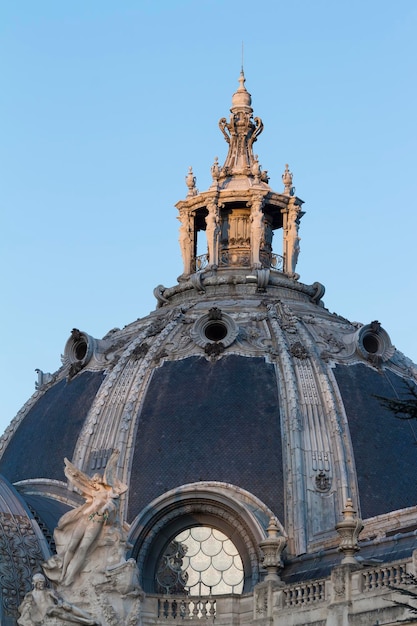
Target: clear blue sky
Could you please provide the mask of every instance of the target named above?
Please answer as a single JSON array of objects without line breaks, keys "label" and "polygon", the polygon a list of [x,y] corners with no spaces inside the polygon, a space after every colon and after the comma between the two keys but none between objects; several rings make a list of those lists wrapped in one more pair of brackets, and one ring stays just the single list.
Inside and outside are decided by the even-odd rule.
[{"label": "clear blue sky", "polygon": [[34,391],[35,368],[54,372],[73,326],[100,338],[112,327],[121,327],[155,309],[152,291],[157,284],[173,285],[181,271],[175,203],[186,196],[185,175],[192,164],[200,191],[210,186],[210,167],[216,154],[223,162],[227,146],[217,126],[218,119],[229,114],[232,93],[237,89],[244,40],[246,85],[252,95],[255,114],[263,119],[265,129],[255,146],[262,166],[269,171],[271,187],[281,192],[284,163],[290,164],[297,193],[305,202],[298,270],[304,283],[319,281],[326,286],[325,306],[355,322],[380,321],[397,347],[417,362],[416,303],[416,149],[417,3],[413,0],[358,0],[224,1],[73,0],[69,2],[23,0],[2,3],[0,11],[2,97],[0,101],[1,133],[1,265],[2,269],[1,432]]}]

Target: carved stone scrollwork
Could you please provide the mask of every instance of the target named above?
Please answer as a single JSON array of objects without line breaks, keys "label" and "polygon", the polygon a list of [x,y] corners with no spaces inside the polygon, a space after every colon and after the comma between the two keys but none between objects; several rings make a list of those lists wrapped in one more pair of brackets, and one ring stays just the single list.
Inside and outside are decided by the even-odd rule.
[{"label": "carved stone scrollwork", "polygon": [[268,608],[268,587],[263,586],[263,587],[256,589],[255,594],[255,612],[257,618],[261,618],[266,617]]},{"label": "carved stone scrollwork", "polygon": [[193,287],[199,294],[201,294],[205,293],[205,289],[204,285],[202,281],[202,273],[200,272],[196,272],[190,276],[190,280]]},{"label": "carved stone scrollwork", "polygon": [[211,320],[221,320],[222,318],[222,312],[218,307],[214,307],[210,309],[209,310],[208,315],[208,319]]},{"label": "carved stone scrollwork", "polygon": [[153,292],[154,296],[157,300],[158,305],[156,306],[161,307],[169,301],[168,299],[164,297],[163,292],[164,292],[166,288],[162,285],[158,285],[158,286],[154,288]]},{"label": "carved stone scrollwork", "polygon": [[333,586],[333,592],[335,601],[340,601],[345,599],[346,591],[346,569],[342,566],[338,566],[333,569],[331,577]]},{"label": "carved stone scrollwork", "polygon": [[318,491],[323,492],[327,492],[330,490],[331,486],[331,480],[329,476],[324,471],[320,471],[315,477],[315,486],[317,490]]},{"label": "carved stone scrollwork", "polygon": [[56,374],[52,374],[48,372],[43,372],[41,369],[37,368],[35,370],[38,376],[38,380],[35,383],[35,390],[39,390],[54,382],[56,379]]},{"label": "carved stone scrollwork", "polygon": [[257,291],[260,292],[265,292],[268,284],[269,283],[270,271],[268,268],[262,268],[264,269],[260,269],[256,270],[257,282]]},{"label": "carved stone scrollwork", "polygon": [[141,358],[147,354],[149,350],[149,345],[145,343],[142,343],[135,347],[131,354],[134,359],[137,360]]},{"label": "carved stone scrollwork", "polygon": [[277,311],[279,315],[279,319],[281,328],[287,332],[293,334],[297,333],[297,326],[296,328],[297,321],[297,317],[293,313],[289,306],[280,301],[276,304],[277,308]]},{"label": "carved stone scrollwork", "polygon": [[207,343],[204,349],[205,353],[209,356],[212,357],[217,357],[224,352],[225,346],[220,342],[217,343]]},{"label": "carved stone scrollwork", "polygon": [[302,342],[295,342],[295,343],[291,345],[290,350],[291,354],[296,358],[303,360],[307,359],[309,356],[309,354],[307,350],[301,343]]},{"label": "carved stone scrollwork", "polygon": [[0,596],[2,604],[0,613],[7,617],[17,616],[17,609],[26,591],[30,590],[30,582],[33,572],[39,570],[44,558],[38,543],[31,521],[25,516],[6,513],[0,513],[0,573],[1,587]]}]

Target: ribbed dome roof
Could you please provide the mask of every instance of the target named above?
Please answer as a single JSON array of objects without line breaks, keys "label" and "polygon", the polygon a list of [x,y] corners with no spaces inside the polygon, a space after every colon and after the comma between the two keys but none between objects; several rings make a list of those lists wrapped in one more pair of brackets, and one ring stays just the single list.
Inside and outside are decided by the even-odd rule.
[{"label": "ribbed dome roof", "polygon": [[[292,194],[292,175],[286,166],[283,194],[272,191],[251,150],[262,123],[251,119],[251,101],[242,74],[238,91],[233,96],[232,121],[219,123],[230,144],[224,168],[212,167],[213,185],[200,194],[190,178],[187,198],[178,203],[181,224],[180,241],[185,270],[175,287],[156,287],[157,309],[148,316],[98,339],[75,328],[66,344],[62,368],[24,406],[1,439],[0,471],[11,482],[20,482],[21,488],[33,480],[32,496],[55,498],[48,486],[52,480],[64,482],[63,459],[67,457],[86,473],[102,472],[112,451],[119,449],[120,480],[130,485],[123,509],[131,530],[135,558],[146,565],[158,548],[157,532],[169,527],[182,528],[192,512],[196,519],[217,519],[221,529],[238,528],[237,534],[248,551],[247,564],[253,575],[244,585],[256,583],[256,562],[252,547],[261,539],[271,515],[276,517],[288,539],[286,558],[291,576],[297,576],[295,556],[337,546],[335,527],[348,497],[366,522],[365,536],[384,535],[384,516],[398,510],[396,528],[409,527],[415,513],[417,458],[411,424],[396,419],[375,397],[402,395],[406,382],[415,380],[416,367],[393,347],[389,335],[376,320],[362,326],[328,312],[320,301],[325,290],[319,283],[304,285],[296,274],[302,201]],[[197,254],[197,231],[205,231],[208,253]],[[273,233],[282,233],[282,255],[272,251]]]}]

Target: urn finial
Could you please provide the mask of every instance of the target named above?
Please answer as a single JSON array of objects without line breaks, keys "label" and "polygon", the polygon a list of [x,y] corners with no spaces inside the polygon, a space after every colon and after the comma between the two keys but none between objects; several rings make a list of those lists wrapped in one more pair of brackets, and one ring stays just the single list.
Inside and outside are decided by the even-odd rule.
[{"label": "urn finial", "polygon": [[358,537],[363,528],[362,520],[357,515],[357,513],[353,506],[352,499],[348,498],[346,502],[345,507],[342,512],[343,520],[334,527],[339,534],[341,539],[338,550],[344,554],[342,561],[343,564],[348,563],[358,565],[354,555],[360,548],[358,544]]}]

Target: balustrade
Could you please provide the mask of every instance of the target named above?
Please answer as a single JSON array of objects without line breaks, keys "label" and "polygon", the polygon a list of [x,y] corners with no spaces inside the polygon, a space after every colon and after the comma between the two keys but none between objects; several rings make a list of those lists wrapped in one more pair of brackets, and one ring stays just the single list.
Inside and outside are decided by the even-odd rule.
[{"label": "balustrade", "polygon": [[216,599],[211,597],[204,597],[198,598],[194,597],[172,596],[164,598],[158,598],[158,618],[165,618],[171,620],[196,620],[214,618],[216,615]]},{"label": "balustrade", "polygon": [[[273,253],[266,255],[270,258],[269,265],[270,269],[279,271],[283,271],[283,256]],[[203,254],[196,257],[193,264],[194,271],[201,271],[207,268],[209,264],[209,259],[208,254]],[[227,251],[222,251],[219,261],[220,267],[227,266],[231,264],[237,264],[231,262],[229,252]],[[238,260],[241,265],[246,267],[250,267],[250,260],[248,255],[245,259],[241,255]]]},{"label": "balustrade", "polygon": [[364,591],[371,591],[376,589],[389,587],[395,585],[403,584],[406,580],[406,566],[405,562],[392,565],[382,566],[368,570],[362,573],[362,582]]},{"label": "balustrade", "polygon": [[306,605],[325,600],[325,580],[319,580],[303,584],[290,586],[283,589],[284,599],[284,606],[287,607]]}]

